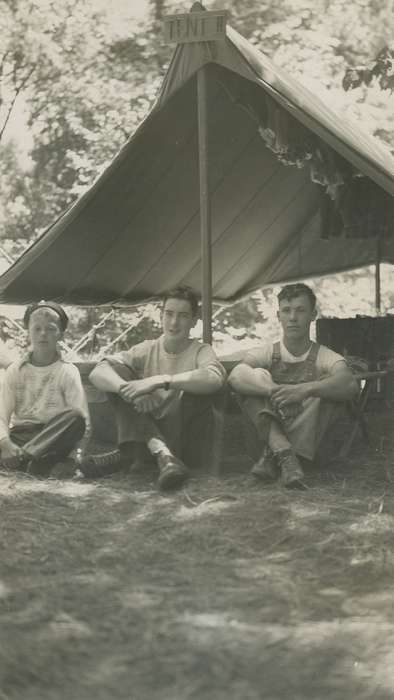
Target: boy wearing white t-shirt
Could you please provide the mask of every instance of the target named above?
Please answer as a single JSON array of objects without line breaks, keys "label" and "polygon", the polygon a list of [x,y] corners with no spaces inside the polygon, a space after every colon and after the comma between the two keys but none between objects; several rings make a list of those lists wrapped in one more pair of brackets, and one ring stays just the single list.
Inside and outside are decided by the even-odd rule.
[{"label": "boy wearing white t-shirt", "polygon": [[263,480],[272,481],[280,475],[283,485],[289,488],[303,486],[303,470],[297,455],[309,460],[313,459],[319,443],[328,426],[337,402],[343,402],[356,397],[358,390],[357,382],[343,357],[324,346],[313,342],[310,337],[310,325],[316,317],[316,298],[312,290],[305,284],[292,284],[284,287],[278,295],[278,317],[283,333],[282,340],[275,343],[268,343],[246,352],[241,363],[234,368],[228,380],[235,391],[241,395],[243,408],[254,424],[264,445],[261,457],[252,468],[252,473]]}]

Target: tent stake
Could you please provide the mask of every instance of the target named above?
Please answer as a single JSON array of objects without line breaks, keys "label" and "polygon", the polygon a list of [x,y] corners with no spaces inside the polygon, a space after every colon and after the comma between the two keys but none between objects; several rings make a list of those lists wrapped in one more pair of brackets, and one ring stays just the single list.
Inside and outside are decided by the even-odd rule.
[{"label": "tent stake", "polygon": [[199,157],[200,208],[201,253],[202,277],[202,306],[203,340],[208,343],[212,343],[212,266],[211,243],[211,206],[209,188],[208,128],[207,117],[207,86],[206,67],[201,67],[198,72],[197,77],[198,123]]}]

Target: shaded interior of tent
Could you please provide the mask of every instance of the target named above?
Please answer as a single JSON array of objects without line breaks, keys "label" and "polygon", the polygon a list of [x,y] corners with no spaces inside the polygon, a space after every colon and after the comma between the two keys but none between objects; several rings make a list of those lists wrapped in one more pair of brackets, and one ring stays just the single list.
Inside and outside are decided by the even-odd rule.
[{"label": "shaded interior of tent", "polygon": [[[212,214],[212,244],[213,298],[227,303],[265,285],[347,270],[376,261],[376,240],[381,239],[380,260],[394,263],[393,206],[394,179],[374,165],[375,183],[355,166],[358,156],[356,149],[353,164],[309,127],[310,115],[298,108],[297,115],[305,115],[304,124],[294,116],[291,103],[267,83],[267,88],[220,64],[208,61],[206,68],[208,91],[209,173]],[[156,106],[94,185],[0,278],[0,300],[21,303],[45,297],[76,304],[136,303],[155,297],[180,282],[201,292],[201,258],[196,71],[188,76],[170,89],[171,67]],[[175,62],[177,71],[182,63],[182,52]]]}]

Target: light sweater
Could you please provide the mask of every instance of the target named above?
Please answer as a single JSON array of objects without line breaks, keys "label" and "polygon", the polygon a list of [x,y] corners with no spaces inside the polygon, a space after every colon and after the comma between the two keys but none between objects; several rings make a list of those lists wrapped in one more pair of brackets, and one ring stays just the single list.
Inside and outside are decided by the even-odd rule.
[{"label": "light sweater", "polygon": [[60,357],[52,364],[45,366],[35,366],[30,363],[30,357],[29,356],[12,363],[6,370],[1,389],[0,414],[0,440],[8,436],[10,427],[30,423],[45,423],[63,411],[69,409],[77,410],[84,416],[88,432],[90,427],[89,412],[86,398],[79,372],[76,366],[64,360]]},{"label": "light sweater", "polygon": [[[130,349],[105,358],[109,362],[113,361],[122,363],[133,370],[138,378],[142,378],[164,374],[173,375],[202,368],[221,380],[222,386],[226,378],[226,371],[217,358],[211,346],[206,343],[202,343],[196,339],[191,340],[189,345],[182,352],[176,353],[167,352],[164,345],[164,335],[157,339],[144,341],[134,346]],[[159,389],[152,393],[157,403],[156,407],[152,412],[155,417],[159,418],[169,412],[177,410],[183,391],[178,389],[171,389],[167,391]]]}]

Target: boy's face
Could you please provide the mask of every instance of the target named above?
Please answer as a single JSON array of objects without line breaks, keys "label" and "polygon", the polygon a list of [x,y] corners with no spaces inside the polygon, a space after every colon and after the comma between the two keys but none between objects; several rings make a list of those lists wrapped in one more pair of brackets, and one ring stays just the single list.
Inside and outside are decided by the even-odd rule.
[{"label": "boy's face", "polygon": [[309,298],[306,294],[301,294],[289,300],[285,299],[281,300],[279,304],[279,309],[277,313],[278,318],[283,330],[284,336],[290,339],[303,338],[309,334],[310,324],[316,317],[316,310],[312,308]]},{"label": "boy's face", "polygon": [[60,320],[57,313],[49,309],[38,309],[31,314],[29,322],[28,331],[33,351],[46,354],[56,354],[57,344],[63,335],[60,325]]},{"label": "boy's face", "polygon": [[188,339],[191,328],[195,325],[197,319],[193,316],[190,302],[186,300],[173,298],[168,298],[165,303],[162,314],[162,325],[164,336],[170,340],[178,342]]}]

